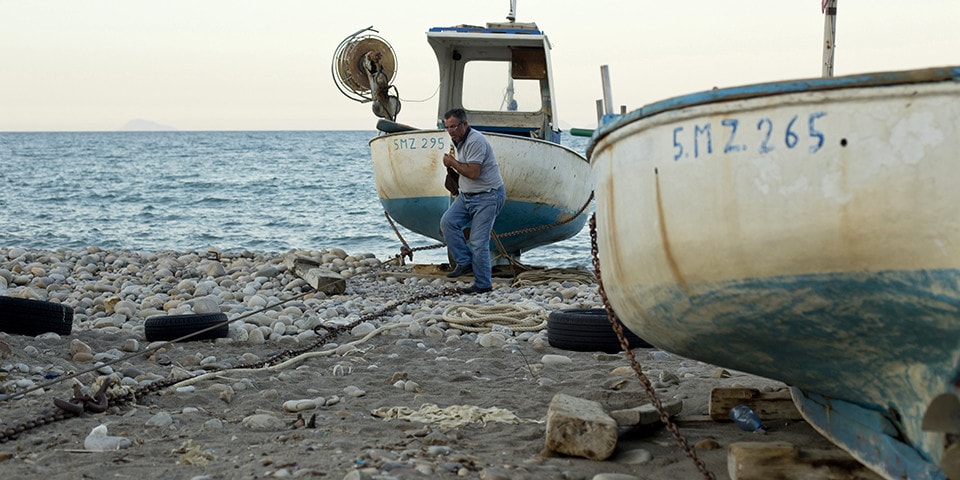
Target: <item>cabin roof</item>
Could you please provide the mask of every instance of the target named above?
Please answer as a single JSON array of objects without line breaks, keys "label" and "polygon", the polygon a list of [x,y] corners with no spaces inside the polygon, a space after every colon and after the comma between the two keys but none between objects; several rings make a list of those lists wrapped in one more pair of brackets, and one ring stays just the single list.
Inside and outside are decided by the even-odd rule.
[{"label": "cabin roof", "polygon": [[462,48],[467,47],[478,48],[501,47],[507,49],[511,47],[536,47],[549,49],[550,45],[546,35],[532,23],[510,23],[500,24],[488,23],[485,27],[466,25],[447,27],[434,27],[429,29],[427,33],[428,42],[436,49],[446,47]]}]

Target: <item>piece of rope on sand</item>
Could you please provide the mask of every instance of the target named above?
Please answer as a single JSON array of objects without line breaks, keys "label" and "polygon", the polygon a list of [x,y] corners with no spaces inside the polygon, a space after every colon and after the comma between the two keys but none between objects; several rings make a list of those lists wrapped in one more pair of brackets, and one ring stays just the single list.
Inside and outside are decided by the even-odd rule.
[{"label": "piece of rope on sand", "polygon": [[547,327],[547,314],[544,309],[527,304],[509,304],[481,306],[461,304],[448,306],[443,313],[443,320],[453,327],[463,331],[483,333],[491,331],[497,326],[504,327],[514,332],[521,331],[539,331]]},{"label": "piece of rope on sand", "polygon": [[[230,373],[242,372],[265,371],[274,371],[281,370],[300,363],[312,358],[330,356],[337,353],[338,348],[319,351],[306,352],[274,365],[269,365],[257,368],[232,368],[212,371],[188,378],[171,386],[174,387],[187,386],[206,379],[222,377]],[[400,323],[382,326],[368,333],[363,337],[352,342],[346,343],[344,345],[354,346],[365,342],[371,338],[387,331],[398,328],[406,328],[410,326],[409,322]]]},{"label": "piece of rope on sand", "polygon": [[443,428],[454,428],[473,423],[485,424],[489,422],[496,422],[516,424],[527,422],[539,422],[535,420],[522,420],[511,411],[497,407],[483,408],[471,405],[453,405],[442,409],[435,404],[426,403],[421,406],[419,410],[414,410],[409,407],[382,407],[372,411],[373,415],[387,420],[394,419],[412,421],[428,424],[438,424]]}]

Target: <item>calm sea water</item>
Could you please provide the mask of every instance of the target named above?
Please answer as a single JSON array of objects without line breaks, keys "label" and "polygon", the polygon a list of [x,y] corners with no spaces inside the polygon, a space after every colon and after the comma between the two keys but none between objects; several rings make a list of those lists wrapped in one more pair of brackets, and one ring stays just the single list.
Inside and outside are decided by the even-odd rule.
[{"label": "calm sea water", "polygon": [[[226,251],[282,252],[293,248],[312,249],[339,247],[350,253],[373,253],[383,260],[397,254],[400,244],[386,220],[376,194],[367,143],[374,131],[323,131],[259,132],[90,132],[0,133],[0,246],[49,249],[95,246],[106,249],[203,251],[211,247]],[[589,233],[587,226],[574,238],[524,253],[522,263],[558,267],[590,265]],[[438,263],[446,261],[445,248],[415,253],[415,263]],[[434,245],[438,242],[400,228],[411,247]],[[566,135],[569,147],[584,153],[588,139]]]}]

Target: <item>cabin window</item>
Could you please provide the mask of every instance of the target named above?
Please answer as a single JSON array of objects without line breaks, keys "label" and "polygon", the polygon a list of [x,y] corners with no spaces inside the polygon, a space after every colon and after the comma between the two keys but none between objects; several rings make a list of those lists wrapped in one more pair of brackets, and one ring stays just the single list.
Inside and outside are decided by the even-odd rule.
[{"label": "cabin window", "polygon": [[[464,64],[463,83],[463,107],[468,110],[479,111],[506,111],[535,112],[540,111],[542,106],[539,80],[528,79],[512,80],[510,62],[478,61],[472,61]],[[511,80],[512,82],[512,98],[515,103],[511,109]]]}]

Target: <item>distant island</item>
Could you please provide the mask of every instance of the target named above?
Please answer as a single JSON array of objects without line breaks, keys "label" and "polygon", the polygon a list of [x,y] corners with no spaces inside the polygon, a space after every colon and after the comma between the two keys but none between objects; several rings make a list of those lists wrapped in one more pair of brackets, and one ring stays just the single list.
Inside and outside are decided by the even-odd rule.
[{"label": "distant island", "polygon": [[134,119],[127,122],[124,126],[119,129],[122,131],[175,131],[176,128],[143,119]]}]

